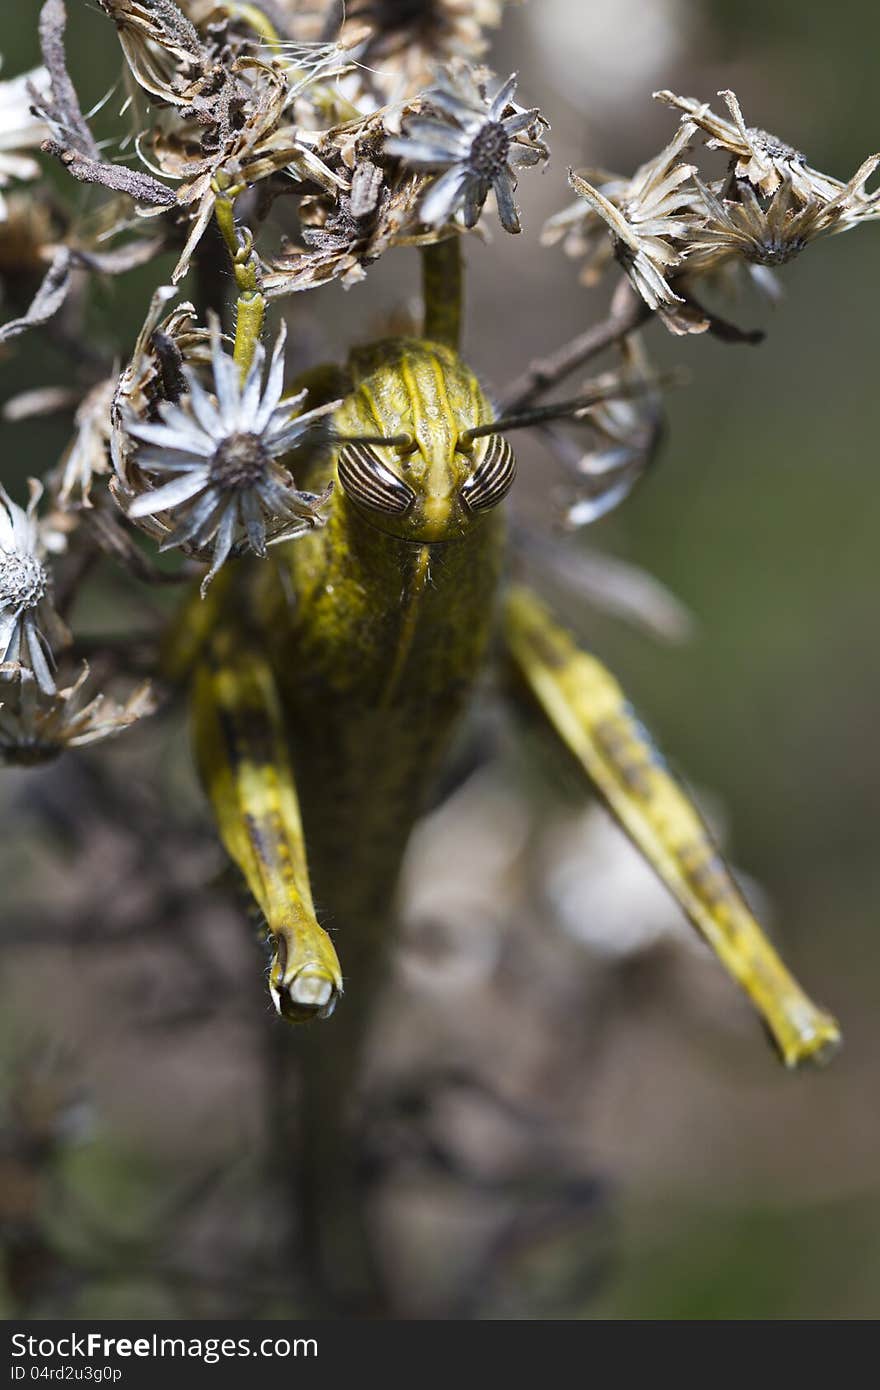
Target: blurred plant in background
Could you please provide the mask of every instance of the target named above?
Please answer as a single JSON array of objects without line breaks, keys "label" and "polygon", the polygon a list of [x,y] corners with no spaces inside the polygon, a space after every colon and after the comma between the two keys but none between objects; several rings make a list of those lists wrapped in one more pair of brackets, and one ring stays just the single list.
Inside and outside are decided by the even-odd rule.
[{"label": "blurred plant in background", "polygon": [[[4,1126],[10,1210],[2,1217],[11,1310],[85,1316],[154,1308],[157,1314],[278,1316],[308,1305],[286,1128],[271,1122],[279,1096],[289,1096],[287,1038],[269,1026],[164,680],[155,683],[174,587],[211,563],[203,585],[230,559],[323,527],[330,493],[311,493],[278,460],[296,446],[306,458],[337,402],[283,395],[285,337],[268,363],[258,341],[267,302],[340,281],[346,288],[395,248],[488,235],[487,200],[507,232],[519,232],[518,169],[545,163],[547,120],[480,65],[502,5],[436,1],[416,6],[268,3],[261,8],[196,1],[106,0],[128,67],[86,117],[65,59],[65,5],[49,0],[40,11],[43,65],[3,83],[0,95],[0,341],[24,374],[4,392],[11,448],[31,433],[30,467],[5,470],[0,514],[0,748],[11,766],[54,760],[65,749],[119,734],[161,705],[161,717],[111,749],[6,778],[9,995],[34,954],[41,997],[65,991],[72,969],[83,1018],[99,1006],[104,1023],[90,1030],[58,1008],[60,1034],[77,1036],[77,1055],[113,1053],[104,1078],[121,1137],[126,1112],[146,1134],[144,1049],[185,1102],[174,1118],[156,1098],[160,1133],[147,1163],[101,1132],[71,1160],[51,1117],[32,1141],[28,1097],[44,1086],[68,1092],[51,1050],[22,1067],[9,1030],[13,1081]],[[646,1058],[646,1077],[706,1100],[663,1015],[691,1016],[704,1045],[745,1020],[635,853],[577,791],[569,804],[546,786],[487,687],[461,737],[448,782],[409,848],[400,892],[402,935],[358,1099],[358,1165],[389,1308],[433,1316],[585,1316],[601,1305],[613,1265],[640,1248],[614,1221],[607,1173],[626,1181],[614,1087]],[[592,166],[569,175],[579,201],[560,212],[546,207],[544,241],[581,260],[583,284],[622,271],[604,320],[562,290],[572,339],[547,302],[537,255],[520,284],[523,304],[535,306],[535,342],[493,362],[487,309],[507,292],[502,258],[484,287],[473,277],[475,351],[496,380],[521,372],[499,396],[502,415],[534,415],[542,396],[602,351],[612,351],[615,367],[533,422],[546,454],[525,468],[515,497],[515,547],[580,629],[583,600],[678,642],[693,629],[684,606],[624,558],[600,557],[576,535],[628,496],[655,458],[672,374],[649,363],[641,329],[655,313],[675,335],[709,334],[737,353],[764,334],[740,317],[745,280],[779,298],[771,269],[812,243],[880,216],[878,195],[867,188],[878,156],[845,182],[816,171],[790,144],[747,124],[727,89],[720,108],[663,89],[656,94],[682,114],[677,134],[629,179]],[[336,335],[350,342],[351,308],[297,306],[287,368],[311,368]],[[667,81],[682,48],[683,7],[642,4],[631,21],[663,36],[639,84]],[[551,64],[553,24],[577,30],[579,43],[599,17],[532,5],[510,16],[514,49],[533,27]],[[414,329],[393,282],[368,299],[373,335]],[[686,755],[722,785],[720,770],[693,754],[719,738],[720,719],[699,715],[696,678],[680,704],[706,732]],[[682,538],[681,512],[640,504],[650,543],[640,549],[653,562],[665,527]],[[676,1151],[672,1135],[641,1137],[638,1102],[629,1111],[629,1134],[653,1164]],[[53,458],[46,425],[19,423],[75,409],[74,433]],[[24,345],[42,334],[61,384],[44,384]],[[751,506],[722,483],[723,506],[747,538]],[[231,259],[238,309],[232,353],[222,340]],[[84,21],[77,8],[66,41],[74,68]],[[768,1283],[765,1315],[795,1310]],[[40,141],[59,169],[38,181]],[[574,110],[562,112],[563,148],[580,122]],[[216,1065],[217,1029],[231,1032],[224,1064]],[[237,1098],[219,1126],[211,1098]],[[44,473],[20,506],[22,475]],[[548,540],[548,522],[570,537],[566,547]],[[72,199],[63,174],[91,187]]]}]

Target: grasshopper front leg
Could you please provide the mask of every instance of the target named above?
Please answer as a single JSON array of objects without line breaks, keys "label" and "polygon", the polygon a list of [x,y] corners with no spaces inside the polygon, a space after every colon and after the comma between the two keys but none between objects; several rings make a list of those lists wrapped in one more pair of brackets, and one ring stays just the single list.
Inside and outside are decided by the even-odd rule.
[{"label": "grasshopper front leg", "polygon": [[827,1061],[841,1040],[837,1022],[808,999],[764,936],[694,806],[665,767],[633,715],[619,684],[595,658],[578,649],[569,635],[556,624],[544,606],[526,590],[516,586],[506,600],[505,639],[515,671],[604,802],[761,1015],[786,1066],[792,1069],[808,1061]]},{"label": "grasshopper front leg", "polygon": [[265,918],[276,949],[269,976],[270,991],[280,1015],[295,1022],[330,1016],[343,989],[338,957],[327,933],[318,925],[312,899],[299,805],[288,753],[285,726],[270,666],[253,650],[240,647],[232,635],[216,637],[196,670],[193,688],[192,718],[196,756],[202,780],[211,801],[224,846],[241,871]]}]

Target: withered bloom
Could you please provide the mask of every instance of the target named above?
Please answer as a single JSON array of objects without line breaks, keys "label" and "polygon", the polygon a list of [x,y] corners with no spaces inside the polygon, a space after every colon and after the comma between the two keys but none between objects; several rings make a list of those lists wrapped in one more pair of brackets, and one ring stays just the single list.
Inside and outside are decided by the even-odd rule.
[{"label": "withered bloom", "polygon": [[154,712],[155,702],[148,683],[140,684],[121,705],[99,692],[86,702],[86,684],[89,678],[89,666],[85,663],[73,684],[60,690],[44,691],[32,672],[18,663],[0,664],[0,762],[12,765],[32,765],[52,760],[66,749],[96,743],[125,730],[138,720]]},{"label": "withered bloom", "polygon": [[[549,218],[542,229],[540,240],[543,246],[561,245],[565,254],[571,258],[583,261],[579,278],[584,285],[591,287],[598,283],[607,269],[614,261],[614,244],[608,233],[608,222],[580,195],[576,201]],[[625,199],[631,180],[602,169],[589,169],[581,172],[579,177],[615,206],[619,206]]]},{"label": "withered bloom", "polygon": [[693,273],[713,269],[731,257],[738,256],[755,267],[774,267],[787,263],[815,239],[849,230],[861,221],[880,214],[878,199],[867,195],[864,185],[880,164],[880,156],[871,156],[845,186],[830,199],[814,192],[804,202],[789,178],[784,179],[769,198],[761,198],[749,181],[739,180],[730,191],[731,196],[723,197],[705,185],[698,183],[707,214],[706,224],[692,236],[685,251],[687,271]]},{"label": "withered bloom", "polygon": [[[576,437],[553,422],[543,430],[551,451],[574,479],[573,498],[567,504],[563,520],[564,529],[575,530],[590,525],[616,508],[629,494],[651,462],[658,443],[663,415],[661,391],[638,334],[634,333],[620,345],[620,365],[605,378],[607,393],[578,416],[579,425]],[[584,450],[580,432],[585,429],[593,436],[592,446]],[[589,383],[593,388],[604,380]]]},{"label": "withered bloom", "polygon": [[572,186],[589,207],[584,235],[587,244],[603,221],[610,232],[612,251],[648,308],[657,311],[668,328],[675,333],[701,332],[708,327],[706,320],[694,314],[670,284],[671,275],[681,266],[684,247],[701,220],[694,206],[699,195],[693,182],[696,169],[693,164],[679,162],[693,135],[695,127],[685,122],[667,147],[660,154],[640,168],[628,184],[617,180],[605,193],[571,170],[569,175]]},{"label": "withered bloom", "polygon": [[[45,68],[39,68],[0,83],[0,190],[6,187],[15,180],[33,180],[40,175],[40,164],[31,156],[21,152],[39,146],[49,133],[46,123],[31,113],[32,92],[44,90],[48,82],[48,74]],[[0,222],[6,219],[6,204],[0,192]]]},{"label": "withered bloom", "polygon": [[329,129],[316,147],[318,155],[337,175],[340,187],[303,197],[299,206],[300,232],[298,242],[284,241],[280,254],[265,263],[261,280],[263,291],[271,298],[314,288],[336,277],[347,287],[363,279],[369,266],[392,247],[422,245],[436,241],[440,234],[422,225],[418,205],[430,181],[430,175],[409,170],[384,151],[389,136],[399,134],[401,121],[418,110],[418,102],[387,107]]},{"label": "withered bloom", "polygon": [[172,277],[176,283],[188,270],[191,258],[209,222],[221,192],[244,189],[281,170],[332,189],[338,185],[333,173],[313,154],[319,135],[311,136],[294,125],[287,109],[298,88],[290,82],[285,61],[254,56],[254,45],[240,40],[228,46],[216,36],[205,38],[171,0],[102,0],[103,7],[113,16],[131,74],[155,104],[171,107],[160,122],[137,141],[142,160],[153,172],[180,183],[176,196],[168,189],[165,202],[157,194],[150,214],[157,215],[174,205],[187,210],[191,220],[186,242]]},{"label": "withered bloom", "polygon": [[[865,185],[880,163],[878,155],[867,159],[847,184],[810,168],[803,154],[761,129],[746,126],[735,94],[723,92],[731,119],[719,118],[708,106],[663,90],[654,96],[684,112],[678,132],[666,150],[628,181],[612,175],[594,176],[594,183],[574,174],[572,181],[588,208],[569,208],[549,220],[543,234],[546,245],[561,240],[568,254],[586,256],[585,282],[593,284],[613,253],[649,307],[675,332],[700,331],[710,324],[691,297],[699,275],[734,272],[737,262],[746,265],[757,283],[770,294],[776,293],[770,269],[786,262],[819,236],[838,233],[880,214],[880,192],[869,193]],[[731,155],[728,175],[714,182],[702,182],[693,163],[675,163],[679,154],[692,143],[699,129],[707,136],[707,145]],[[599,240],[603,221],[611,232],[610,250]],[[715,320],[714,329],[736,333],[732,326]]]},{"label": "withered bloom", "polygon": [[313,151],[318,137],[311,139],[283,119],[289,95],[289,88],[281,70],[257,60],[242,58],[235,66],[234,77],[247,80],[247,92],[239,90],[236,98],[244,116],[241,122],[220,121],[216,134],[218,149],[205,153],[205,140],[194,146],[184,131],[167,135],[156,131],[152,151],[165,175],[187,180],[177,192],[179,205],[196,209],[187,242],[171,278],[176,282],[186,273],[194,250],[214,212],[219,188],[250,186],[276,172],[286,169],[294,178],[309,179],[333,191],[346,186]]},{"label": "withered bloom", "polygon": [[202,587],[203,593],[236,546],[264,557],[268,544],[294,537],[323,524],[322,508],[330,496],[300,491],[280,459],[302,442],[321,420],[338,407],[338,400],[302,413],[306,392],[283,399],[285,329],[279,333],[264,386],[265,351],[260,344],[243,383],[238,364],[224,351],[216,322],[212,330],[213,397],[189,367],[182,368],[188,391],[178,404],[161,403],[158,422],[125,418],[124,429],[135,442],[136,473],[132,474],[131,497],[117,493],[132,520],[155,519],[166,532],[161,549],[183,546],[189,554],[212,559]]},{"label": "withered bloom", "polygon": [[475,60],[484,54],[488,46],[485,30],[497,27],[501,19],[503,0],[348,0],[342,38],[355,25],[366,26],[366,37],[357,53],[368,70],[363,79],[375,86],[386,100],[397,100],[414,96],[429,83],[437,65],[458,58]]},{"label": "withered bloom", "polygon": [[757,127],[746,127],[736,94],[729,90],[720,91],[730,114],[729,119],[717,116],[707,103],[700,103],[695,98],[677,96],[669,90],[654,92],[654,98],[683,112],[688,123],[699,128],[709,137],[706,142],[709,148],[725,151],[732,156],[734,178],[747,180],[764,195],[771,196],[784,181],[789,181],[804,199],[817,192],[829,198],[841,186],[835,181],[807,166],[805,155],[774,135]]},{"label": "withered bloom", "polygon": [[425,93],[421,112],[402,121],[403,137],[388,139],[385,152],[398,158],[408,167],[438,174],[421,201],[419,216],[423,223],[436,229],[449,224],[460,210],[465,228],[475,227],[490,190],[494,193],[500,221],[505,230],[514,234],[521,230],[514,195],[517,185],[517,170],[545,161],[549,152],[539,136],[549,127],[537,108],[526,110],[515,103],[516,77],[511,75],[491,100],[468,64],[457,64],[441,72],[437,85]]},{"label": "withered bloom", "polygon": [[157,343],[167,344],[176,361],[192,365],[210,361],[207,330],[197,324],[194,306],[185,301],[165,315],[164,310],[176,293],[173,286],[160,286],[154,293],[147,316],[136,341],[131,360],[118,379],[111,407],[111,456],[114,468],[122,486],[128,489],[131,443],[123,423],[131,416],[141,419],[152,418],[159,402],[169,395],[163,376],[164,370]]},{"label": "withered bloom", "polygon": [[417,211],[425,180],[414,173],[397,178],[365,157],[354,166],[350,190],[334,199],[323,194],[303,199],[300,209],[302,247],[288,246],[267,267],[261,283],[269,298],[309,289],[338,277],[346,287],[364,278],[368,266],[393,246],[414,245],[436,238],[419,226]]},{"label": "withered bloom", "polygon": [[42,484],[31,478],[29,503],[25,511],[14,502],[0,485],[0,663],[19,662],[30,667],[42,691],[50,695],[55,691],[55,683],[50,666],[53,645],[60,645],[68,639],[66,629],[55,611],[51,598],[51,577],[44,563],[45,549],[36,510],[43,493]]},{"label": "withered bloom", "polygon": [[76,432],[62,459],[57,472],[57,500],[62,507],[75,502],[87,507],[91,505],[90,495],[93,479],[109,472],[109,447],[111,435],[111,410],[117,383],[116,378],[110,378],[99,383],[88,392],[77,409],[74,421]]},{"label": "withered bloom", "polygon": [[194,26],[171,0],[99,0],[101,6],[115,22],[123,53],[135,79],[144,90],[161,102],[182,107],[196,106],[205,89],[210,87],[213,76],[209,52]]}]

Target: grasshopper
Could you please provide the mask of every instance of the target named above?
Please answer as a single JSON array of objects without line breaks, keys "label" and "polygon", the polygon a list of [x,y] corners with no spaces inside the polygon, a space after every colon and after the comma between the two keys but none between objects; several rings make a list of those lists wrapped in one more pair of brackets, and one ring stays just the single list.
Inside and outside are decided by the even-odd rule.
[{"label": "grasshopper", "polygon": [[[504,503],[517,468],[507,431],[529,419],[494,416],[490,400],[458,353],[458,270],[445,245],[425,251],[425,336],[392,338],[354,349],[345,368],[321,368],[308,379],[313,399],[338,399],[331,442],[310,460],[306,485],[317,493],[334,483],[327,526],[277,548],[277,564],[243,562],[220,577],[198,623],[203,636],[191,678],[195,757],[224,843],[264,916],[272,955],[268,986],[278,1014],[294,1023],[327,1018],[338,1008],[353,1029],[380,974],[390,935],[393,889],[409,836],[489,653],[500,647],[510,685],[538,711],[583,777],[584,794],[597,793],[759,1013],[786,1067],[826,1058],[840,1039],[835,1020],[808,1000],[762,932],[696,809],[659,756],[612,675],[561,628],[539,599],[521,585],[503,583]],[[343,967],[328,929],[338,938]]]}]

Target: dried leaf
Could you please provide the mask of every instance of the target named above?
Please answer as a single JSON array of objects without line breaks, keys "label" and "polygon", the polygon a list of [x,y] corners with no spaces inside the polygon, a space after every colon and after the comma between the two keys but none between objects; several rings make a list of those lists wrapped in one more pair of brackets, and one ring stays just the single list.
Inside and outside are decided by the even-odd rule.
[{"label": "dried leaf", "polygon": [[55,316],[62,306],[71,288],[71,276],[73,257],[68,247],[61,247],[57,252],[26,314],[19,318],[11,320],[0,328],[0,343],[5,343],[31,328],[42,325]]},{"label": "dried leaf", "polygon": [[0,417],[7,422],[15,423],[28,419],[74,408],[79,403],[80,393],[74,388],[58,386],[48,386],[21,392],[7,400],[0,411]]},{"label": "dried leaf", "polygon": [[77,248],[75,255],[77,262],[92,270],[109,275],[117,275],[146,264],[162,251],[164,244],[161,238],[139,238],[119,248],[110,251],[98,252]]}]

